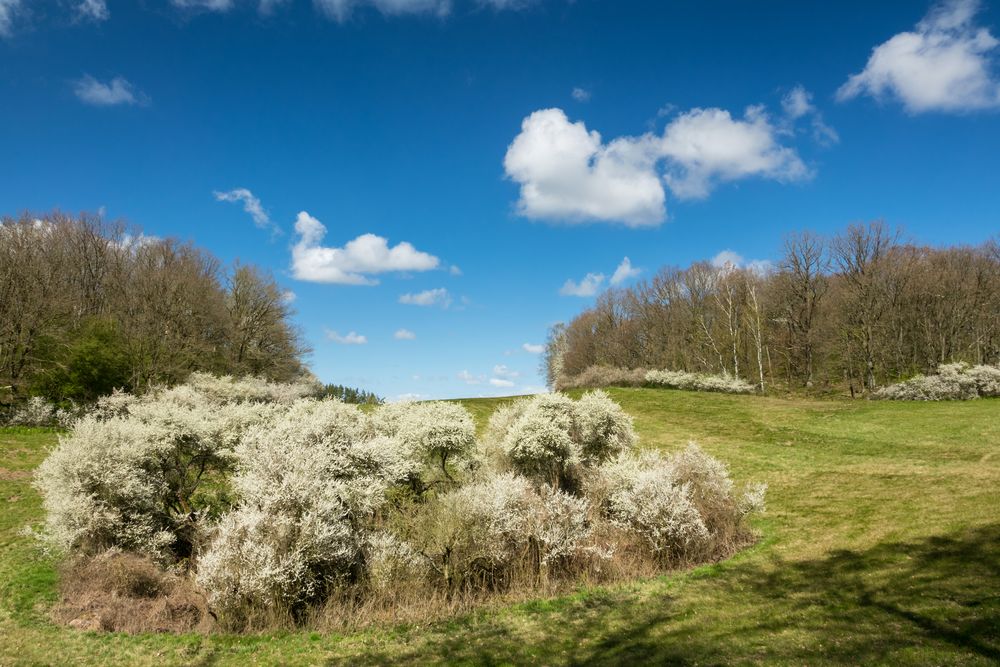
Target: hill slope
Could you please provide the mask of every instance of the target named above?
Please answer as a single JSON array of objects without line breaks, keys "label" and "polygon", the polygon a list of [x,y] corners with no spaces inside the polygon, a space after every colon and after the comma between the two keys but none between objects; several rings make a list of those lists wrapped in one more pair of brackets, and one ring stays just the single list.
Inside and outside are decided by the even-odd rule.
[{"label": "hill slope", "polygon": [[[442,662],[477,664],[668,662],[701,664],[780,663],[994,664],[1000,660],[1000,505],[1000,400],[928,404],[767,398],[643,389],[617,389],[609,391],[635,418],[642,446],[675,449],[692,439],[731,465],[737,479],[769,482],[768,514],[760,523],[762,543],[727,562],[620,587],[582,590],[570,596],[498,609],[423,627],[398,627],[339,636],[300,633],[253,637],[211,636],[131,636],[82,633],[56,627],[47,621],[46,606],[54,597],[55,573],[19,530],[40,516],[38,497],[31,488],[29,474],[56,436],[47,433],[0,430],[0,663],[271,664]],[[482,424],[499,400],[464,400]]]}]

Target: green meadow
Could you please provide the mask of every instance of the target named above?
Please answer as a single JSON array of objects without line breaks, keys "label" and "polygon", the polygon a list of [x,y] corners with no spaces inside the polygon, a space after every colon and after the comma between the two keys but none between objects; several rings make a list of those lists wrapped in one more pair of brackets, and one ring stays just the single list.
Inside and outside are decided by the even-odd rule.
[{"label": "green meadow", "polygon": [[[634,416],[642,446],[674,450],[693,440],[730,465],[736,480],[768,482],[768,511],[756,524],[760,542],[727,561],[618,586],[580,589],[561,597],[487,608],[461,617],[426,624],[384,627],[343,634],[298,632],[257,635],[129,635],[76,631],[51,622],[48,610],[57,596],[57,565],[40,552],[25,528],[42,520],[40,501],[30,477],[58,436],[54,431],[0,428],[0,665],[41,664],[135,665],[358,664],[693,664],[844,664],[943,665],[998,664],[1000,654],[1000,399],[934,403],[881,402],[742,396],[647,389],[611,389],[612,397]],[[482,425],[499,399],[463,401]]]}]

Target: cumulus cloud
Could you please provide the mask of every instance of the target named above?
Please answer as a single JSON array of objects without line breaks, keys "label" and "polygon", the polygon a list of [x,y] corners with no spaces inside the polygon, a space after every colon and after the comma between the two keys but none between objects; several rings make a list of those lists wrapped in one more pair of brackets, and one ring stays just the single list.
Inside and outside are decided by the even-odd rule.
[{"label": "cumulus cloud", "polygon": [[0,0],[0,37],[9,37],[13,31],[13,25],[15,17],[23,9],[22,0]]},{"label": "cumulus cloud", "polygon": [[402,328],[397,330],[394,334],[394,338],[397,340],[412,340],[416,339],[416,334],[408,329]]},{"label": "cumulus cloud", "polygon": [[762,107],[754,106],[747,109],[742,119],[734,118],[728,111],[716,108],[703,109],[697,108],[679,115],[666,126],[662,139],[659,143],[660,154],[667,159],[667,171],[665,178],[673,194],[682,199],[697,199],[707,197],[718,183],[738,180],[754,176],[785,182],[807,179],[811,174],[794,149],[781,145],[776,138],[777,132]]},{"label": "cumulus cloud", "polygon": [[544,352],[545,346],[541,344],[524,343],[522,346],[523,350],[531,354],[540,354]]},{"label": "cumulus cloud", "polygon": [[122,77],[115,77],[106,83],[100,81],[89,75],[86,75],[74,83],[73,87],[75,95],[86,104],[97,106],[134,105],[146,103],[149,99],[141,93],[136,91],[133,85]]},{"label": "cumulus cloud", "polygon": [[579,87],[572,88],[571,94],[572,98],[578,102],[584,103],[590,100],[591,96],[591,92],[583,88]]},{"label": "cumulus cloud", "polygon": [[295,231],[299,237],[292,249],[292,275],[300,280],[324,283],[355,285],[376,285],[379,281],[370,276],[390,272],[424,271],[436,268],[439,263],[438,257],[416,250],[410,243],[402,242],[390,248],[385,238],[370,234],[364,234],[349,242],[343,248],[320,245],[326,233],[326,226],[303,210],[298,215],[295,225]]},{"label": "cumulus cloud", "polygon": [[403,304],[421,306],[439,306],[446,309],[452,302],[449,292],[444,288],[436,288],[414,293],[410,293],[402,294],[399,298],[399,303]]},{"label": "cumulus cloud", "polygon": [[975,25],[973,20],[980,8],[979,0],[951,0],[938,5],[911,31],[901,32],[874,48],[864,70],[850,77],[837,92],[838,99],[844,101],[866,94],[878,99],[897,98],[909,113],[936,111],[955,112],[1000,108],[1000,80],[995,76],[996,54],[1000,42],[987,29]]},{"label": "cumulus cloud", "polygon": [[289,305],[295,302],[297,298],[296,293],[290,290],[286,290],[282,292],[281,297],[282,302]]},{"label": "cumulus cloud", "polygon": [[587,297],[594,296],[602,285],[605,278],[604,274],[600,273],[589,273],[578,283],[571,279],[567,279],[559,291],[559,295],[568,296]]},{"label": "cumulus cloud", "polygon": [[641,273],[641,269],[633,267],[629,258],[626,256],[618,266],[610,279],[610,284],[616,285],[633,278],[637,276]]},{"label": "cumulus cloud", "polygon": [[489,379],[489,384],[495,387],[500,387],[507,388],[515,386],[515,384],[513,381],[501,378],[494,377]]},{"label": "cumulus cloud", "polygon": [[457,265],[453,265],[449,267],[449,273],[453,276],[462,276],[463,274],[462,270]]},{"label": "cumulus cloud", "polygon": [[110,18],[110,14],[105,0],[83,0],[77,4],[76,9],[77,13],[80,18],[101,22]]},{"label": "cumulus cloud", "polygon": [[368,343],[366,336],[358,334],[354,331],[351,331],[347,334],[342,336],[336,331],[326,329],[325,334],[326,338],[330,341],[345,345],[362,345]]},{"label": "cumulus cloud", "polygon": [[738,119],[720,108],[693,109],[670,120],[660,137],[650,133],[634,137],[621,137],[605,142],[597,131],[589,131],[582,121],[571,122],[561,109],[537,110],[522,121],[521,130],[508,148],[504,161],[506,176],[521,186],[517,211],[527,218],[579,222],[618,222],[633,227],[659,225],[666,217],[664,182],[678,199],[705,198],[718,183],[756,177],[786,182],[806,179],[812,175],[794,149],[779,143],[779,131],[761,106],[752,106]]},{"label": "cumulus cloud", "polygon": [[214,190],[213,194],[218,201],[242,203],[244,211],[250,215],[255,225],[261,229],[271,229],[272,233],[279,234],[282,232],[278,226],[273,224],[269,216],[263,207],[260,201],[249,189],[243,188],[236,188],[232,190],[223,192]]},{"label": "cumulus cloud", "polygon": [[571,123],[562,109],[547,109],[534,112],[522,121],[521,131],[508,148],[504,161],[506,175],[520,185],[519,213],[529,218],[562,220],[570,222],[613,221],[635,227],[659,224],[665,216],[665,194],[659,177],[655,170],[655,156],[649,149],[649,141],[625,137],[605,144],[597,131],[588,131],[583,122]]}]

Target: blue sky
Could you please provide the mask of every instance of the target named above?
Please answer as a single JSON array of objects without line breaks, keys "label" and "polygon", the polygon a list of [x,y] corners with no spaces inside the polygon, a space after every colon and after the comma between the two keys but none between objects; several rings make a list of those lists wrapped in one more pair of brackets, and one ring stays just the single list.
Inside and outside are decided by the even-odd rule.
[{"label": "blue sky", "polygon": [[884,218],[924,244],[977,243],[1000,231],[1000,7],[964,0],[938,5],[919,2],[637,2],[602,0],[290,0],[259,3],[248,0],[0,0],[0,211],[98,211],[142,226],[148,234],[194,240],[228,262],[237,259],[268,268],[295,297],[296,318],[312,348],[311,366],[321,379],[369,388],[391,398],[496,395],[536,390],[542,383],[534,350],[551,324],[571,317],[616,275],[626,285],[669,263],[682,265],[729,250],[750,261],[774,258],[784,233],[802,228],[829,233],[855,221]]}]

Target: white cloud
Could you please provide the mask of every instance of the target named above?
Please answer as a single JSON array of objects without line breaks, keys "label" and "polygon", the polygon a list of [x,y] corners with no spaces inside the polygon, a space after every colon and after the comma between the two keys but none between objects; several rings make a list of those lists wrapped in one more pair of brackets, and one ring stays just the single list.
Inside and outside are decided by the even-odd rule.
[{"label": "white cloud", "polygon": [[731,250],[727,249],[719,252],[710,260],[711,265],[716,268],[723,268],[730,266],[737,268],[741,267],[744,262],[744,258],[739,254]]},{"label": "white cloud", "polygon": [[521,346],[523,350],[531,354],[540,354],[544,352],[545,346],[540,344],[525,343]]},{"label": "white cloud", "polygon": [[610,284],[616,285],[635,277],[641,273],[641,269],[633,267],[629,258],[626,256],[618,266],[610,279]]},{"label": "white cloud", "polygon": [[716,254],[710,261],[711,265],[716,268],[724,270],[739,269],[746,269],[753,273],[760,275],[765,275],[773,270],[774,266],[770,260],[753,259],[748,260],[738,253],[729,249],[725,249]]},{"label": "white cloud", "polygon": [[396,16],[410,14],[430,14],[443,17],[449,14],[451,10],[451,0],[313,0],[314,5],[319,12],[329,18],[339,22],[347,21],[355,9],[364,6],[372,6],[384,15],[389,16]]},{"label": "white cloud", "polygon": [[594,296],[602,285],[605,278],[604,274],[598,273],[589,273],[578,283],[569,278],[559,291],[559,295],[568,296],[588,297]]},{"label": "white cloud", "polygon": [[727,111],[717,108],[693,109],[674,118],[665,128],[662,136],[647,134],[635,137],[621,137],[605,143],[597,131],[588,131],[583,122],[571,123],[561,108],[536,111],[523,120],[520,132],[509,146],[503,163],[507,176],[520,185],[518,212],[528,218],[581,222],[596,221],[619,222],[632,227],[656,225],[666,219],[664,181],[679,199],[705,198],[718,183],[756,177],[786,182],[805,179],[812,176],[794,149],[779,144],[780,129],[775,127],[761,106],[748,107],[743,118],[735,118]]},{"label": "white cloud", "polygon": [[15,15],[21,12],[22,6],[22,0],[0,0],[0,36],[4,37],[8,37],[12,35]]},{"label": "white cloud", "polygon": [[132,84],[122,77],[116,77],[105,84],[89,75],[86,75],[74,83],[74,93],[83,103],[96,106],[132,105],[145,103],[149,99],[135,90]]},{"label": "white cloud", "polygon": [[366,336],[351,331],[347,334],[343,336],[339,335],[336,331],[325,329],[325,335],[328,340],[341,344],[348,345],[362,345],[368,343]]},{"label": "white cloud", "polygon": [[800,85],[790,90],[782,99],[782,107],[787,116],[793,119],[797,119],[812,113],[815,109],[811,101],[811,94]]},{"label": "white cloud", "polygon": [[449,273],[453,276],[462,276],[463,274],[462,270],[456,265],[449,266]]},{"label": "white cloud", "polygon": [[997,61],[992,57],[1000,43],[987,29],[973,25],[973,18],[980,8],[979,0],[951,0],[938,5],[910,31],[900,33],[874,48],[864,70],[851,76],[836,94],[841,102],[866,93],[877,99],[896,97],[910,113],[934,111],[959,112],[981,109],[1000,108],[1000,83],[993,71]]},{"label": "white cloud", "polygon": [[474,385],[481,384],[485,377],[481,376],[477,376],[473,375],[466,370],[463,370],[458,373],[456,377],[460,380],[470,385]]},{"label": "white cloud", "polygon": [[520,377],[520,372],[508,368],[507,365],[499,364],[494,366],[493,371],[493,375],[496,376],[510,379]]},{"label": "white cloud", "polygon": [[435,288],[416,293],[408,293],[404,294],[399,297],[399,303],[404,304],[422,306],[439,306],[446,308],[451,304],[452,300],[446,288]]},{"label": "white cloud", "polygon": [[233,8],[234,4],[233,0],[171,0],[171,4],[177,8],[189,10],[217,12],[226,12]]},{"label": "white cloud", "polygon": [[579,87],[572,88],[571,97],[578,102],[584,103],[590,100],[591,96],[591,92],[583,88]]},{"label": "white cloud", "polygon": [[728,111],[716,108],[703,109],[697,108],[679,115],[666,126],[660,145],[660,152],[667,160],[666,180],[673,194],[682,199],[695,199],[707,197],[716,184],[755,176],[786,182],[808,178],[811,174],[794,150],[777,143],[776,130],[761,107],[748,107],[742,119],[734,119]]},{"label": "white cloud", "polygon": [[520,132],[508,148],[503,162],[507,176],[520,185],[519,213],[529,218],[562,220],[570,222],[603,221],[619,222],[634,227],[660,224],[665,216],[665,194],[659,177],[655,170],[655,156],[648,150],[648,141],[626,137],[605,144],[597,131],[588,131],[583,122],[571,123],[561,108],[536,111],[523,120]]},{"label": "white cloud", "polygon": [[515,386],[514,382],[506,379],[498,378],[490,378],[489,384],[495,387],[502,387],[507,388]]},{"label": "white cloud", "polygon": [[110,14],[105,0],[81,0],[77,6],[77,14],[82,18],[99,22],[104,21],[110,18]]},{"label": "white cloud", "polygon": [[789,122],[789,131],[793,131],[792,127],[797,120],[805,118],[810,120],[813,139],[821,145],[828,146],[839,142],[839,135],[833,128],[826,124],[820,112],[812,102],[813,95],[801,85],[797,85],[782,97],[782,108]]},{"label": "white cloud", "polygon": [[394,338],[397,340],[412,340],[416,339],[416,334],[408,329],[403,328],[397,330],[394,334]]},{"label": "white cloud", "polygon": [[295,302],[297,298],[296,293],[290,290],[286,290],[282,292],[281,299],[285,304],[290,304]]},{"label": "white cloud", "polygon": [[407,393],[399,394],[394,400],[394,402],[406,402],[417,401],[423,398],[423,394],[410,392],[412,393]]},{"label": "white cloud", "polygon": [[255,226],[261,229],[271,229],[273,233],[279,234],[282,232],[278,226],[273,224],[269,216],[263,207],[260,201],[249,189],[243,188],[237,188],[226,192],[214,191],[213,194],[218,201],[233,202],[242,202],[244,211],[250,215],[254,222]]},{"label": "white cloud", "polygon": [[390,248],[386,239],[372,234],[364,234],[349,242],[342,248],[325,247],[320,244],[326,233],[326,227],[303,210],[298,215],[295,225],[295,230],[299,237],[292,249],[292,275],[301,280],[314,282],[355,285],[376,285],[379,281],[370,276],[388,272],[424,271],[436,268],[439,263],[438,257],[416,250],[410,243],[402,242]]}]

